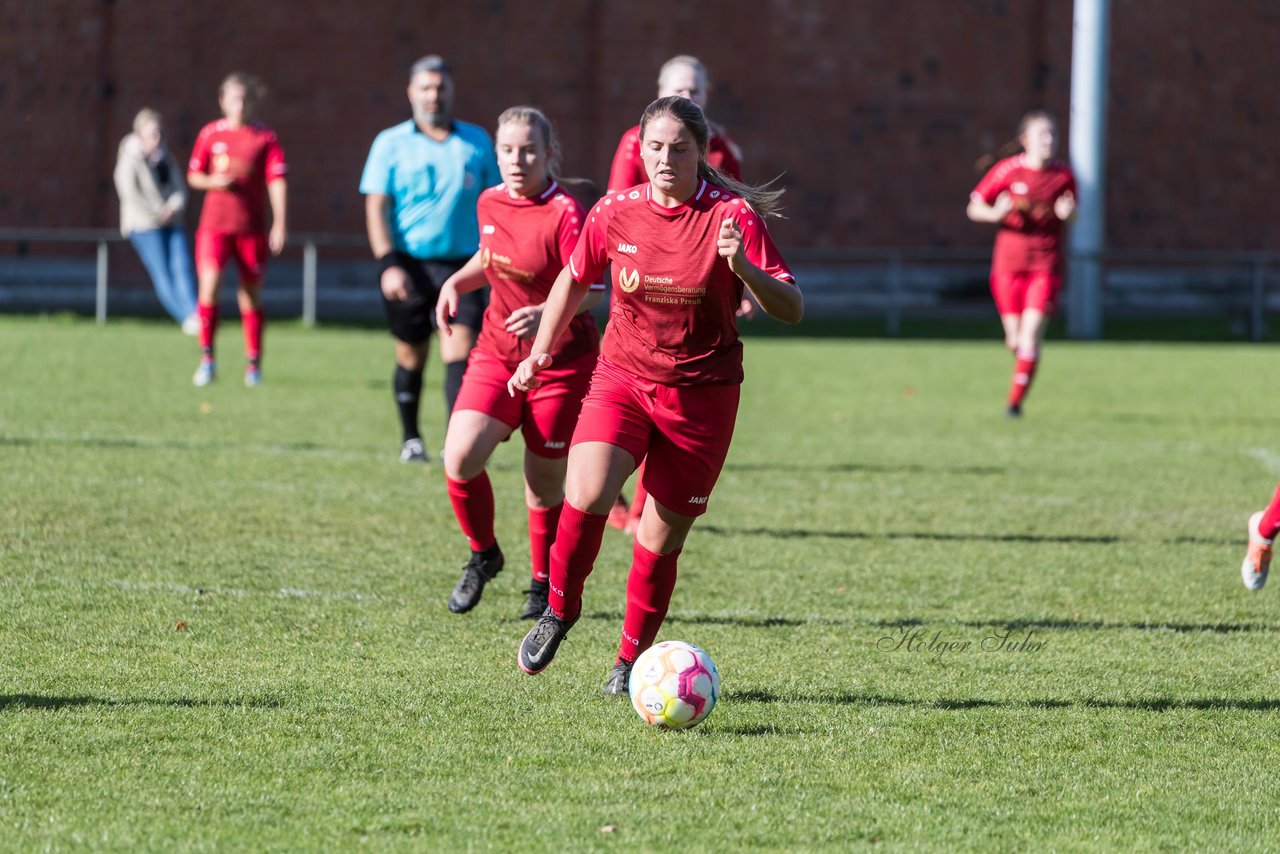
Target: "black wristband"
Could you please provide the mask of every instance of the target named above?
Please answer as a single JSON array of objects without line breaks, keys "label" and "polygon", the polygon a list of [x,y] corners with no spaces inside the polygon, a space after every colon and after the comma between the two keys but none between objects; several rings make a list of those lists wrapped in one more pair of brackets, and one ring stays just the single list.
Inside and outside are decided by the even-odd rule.
[{"label": "black wristband", "polygon": [[396,267],[406,270],[404,261],[400,252],[393,250],[378,258],[379,270],[380,274],[391,268]]}]

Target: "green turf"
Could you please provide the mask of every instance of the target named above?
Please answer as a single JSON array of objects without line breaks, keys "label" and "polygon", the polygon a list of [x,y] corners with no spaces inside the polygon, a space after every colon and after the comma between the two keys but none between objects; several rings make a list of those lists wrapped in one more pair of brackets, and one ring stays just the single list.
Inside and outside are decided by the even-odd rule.
[{"label": "green turf", "polygon": [[[748,377],[733,450],[708,512],[688,540],[665,638],[693,641],[713,654],[723,677],[723,699],[704,725],[683,734],[648,729],[624,701],[598,696],[617,644],[630,542],[611,529],[588,587],[585,616],[545,675],[529,679],[514,666],[527,558],[516,443],[501,448],[491,468],[508,566],[472,615],[452,616],[443,605],[466,555],[437,468],[398,465],[388,340],[380,332],[272,327],[264,386],[246,390],[238,380],[238,329],[225,328],[220,383],[193,389],[194,344],[166,325],[7,318],[0,322],[0,841],[5,849],[421,849],[697,851],[717,849],[1236,850],[1272,848],[1280,837],[1278,589],[1248,595],[1238,581],[1244,519],[1280,480],[1279,403],[1264,390],[1277,358],[1269,346],[1051,343],[1023,421],[1001,418],[1010,359],[995,340],[940,343],[761,338],[747,342]],[[439,446],[439,364],[432,364],[425,405],[432,452]]]}]

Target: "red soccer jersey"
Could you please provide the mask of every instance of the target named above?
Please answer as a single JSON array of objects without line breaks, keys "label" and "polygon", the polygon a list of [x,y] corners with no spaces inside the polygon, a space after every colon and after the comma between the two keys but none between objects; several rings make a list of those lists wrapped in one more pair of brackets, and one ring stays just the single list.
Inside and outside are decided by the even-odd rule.
[{"label": "red soccer jersey", "polygon": [[[477,346],[503,361],[512,371],[530,352],[533,339],[521,339],[505,331],[505,321],[517,308],[544,303],[554,282],[567,263],[582,230],[585,209],[554,181],[544,193],[532,198],[513,198],[502,183],[483,192],[477,203],[477,216],[481,233],[479,245],[486,278],[492,290]],[[550,354],[561,364],[599,348],[599,334],[594,319],[588,312],[576,315]],[[604,290],[602,281],[591,289]]]},{"label": "red soccer jersey", "polygon": [[228,234],[265,234],[265,186],[271,182],[284,177],[287,170],[283,151],[274,132],[256,123],[233,128],[223,119],[208,124],[200,132],[196,140],[188,167],[189,173],[230,174],[236,181],[228,190],[211,190],[206,193],[198,228]]},{"label": "red soccer jersey", "polygon": [[999,223],[993,256],[992,273],[997,274],[1028,272],[1061,271],[1063,257],[1061,242],[1062,222],[1053,211],[1054,201],[1067,192],[1075,193],[1075,180],[1068,166],[1060,161],[1051,161],[1041,169],[1034,169],[1026,165],[1025,155],[1019,154],[1000,161],[992,167],[973,190],[971,196],[991,205],[1002,192],[1008,192],[1014,202],[1014,209]]},{"label": "red soccer jersey", "polygon": [[[608,189],[613,192],[649,182],[640,154],[640,129],[638,125],[623,133],[611,165]],[[707,163],[732,178],[741,181],[741,154],[736,144],[726,135],[712,133],[708,143]]]},{"label": "red soccer jersey", "polygon": [[743,284],[716,250],[722,221],[733,217],[743,232],[744,256],[774,278],[795,282],[759,215],[740,198],[702,180],[694,196],[680,206],[665,209],[652,201],[649,184],[604,196],[588,214],[586,226],[570,260],[571,272],[578,281],[594,281],[610,265],[613,279],[610,317],[601,355],[628,372],[664,385],[733,384],[742,382],[742,349],[734,313],[742,299]]}]

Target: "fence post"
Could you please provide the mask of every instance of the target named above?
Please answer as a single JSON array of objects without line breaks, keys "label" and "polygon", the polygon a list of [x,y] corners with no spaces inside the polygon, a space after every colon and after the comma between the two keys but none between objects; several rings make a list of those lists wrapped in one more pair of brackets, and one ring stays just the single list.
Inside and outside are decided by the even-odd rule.
[{"label": "fence post", "polygon": [[1264,317],[1265,289],[1265,269],[1262,257],[1260,256],[1255,258],[1253,265],[1252,290],[1250,321],[1250,335],[1253,342],[1261,342],[1265,334]]},{"label": "fence post", "polygon": [[901,309],[903,266],[901,254],[897,251],[892,251],[890,258],[889,283],[889,303],[886,314],[886,334],[890,337],[899,337],[901,328]]},{"label": "fence post", "polygon": [[314,327],[316,322],[317,272],[317,254],[316,245],[313,240],[309,240],[304,244],[303,263],[303,322],[305,327]]},{"label": "fence post", "polygon": [[96,289],[96,301],[95,313],[97,325],[105,325],[107,317],[108,265],[108,243],[104,240],[99,240],[97,244]]}]

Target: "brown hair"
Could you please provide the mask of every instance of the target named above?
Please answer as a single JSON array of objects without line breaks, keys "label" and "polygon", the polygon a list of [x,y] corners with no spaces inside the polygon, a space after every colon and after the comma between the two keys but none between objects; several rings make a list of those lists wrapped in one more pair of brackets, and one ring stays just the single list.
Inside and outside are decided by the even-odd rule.
[{"label": "brown hair", "polygon": [[723,174],[707,162],[707,154],[710,131],[705,115],[699,106],[689,99],[679,96],[668,96],[654,101],[645,109],[640,121],[640,138],[642,143],[647,125],[654,119],[665,116],[681,123],[693,136],[698,148],[699,157],[697,169],[698,177],[738,195],[763,217],[781,217],[778,201],[786,188],[768,189],[773,182],[765,185],[748,185]]},{"label": "brown hair", "polygon": [[1014,138],[1005,143],[994,152],[985,154],[975,161],[975,168],[978,172],[985,173],[999,161],[1020,153],[1024,150],[1021,139],[1032,122],[1046,119],[1056,127],[1057,123],[1053,115],[1042,109],[1035,109],[1024,114],[1019,123],[1017,132]]}]

